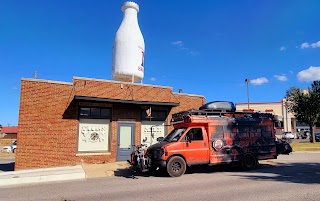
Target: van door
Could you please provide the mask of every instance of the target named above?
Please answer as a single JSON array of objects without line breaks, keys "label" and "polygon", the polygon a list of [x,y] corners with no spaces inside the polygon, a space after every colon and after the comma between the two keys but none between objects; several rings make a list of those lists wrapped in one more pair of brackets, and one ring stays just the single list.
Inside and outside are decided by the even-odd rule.
[{"label": "van door", "polygon": [[194,127],[189,130],[185,135],[184,141],[184,151],[186,159],[188,165],[197,164],[204,164],[209,163],[209,146],[205,129],[201,127]]}]

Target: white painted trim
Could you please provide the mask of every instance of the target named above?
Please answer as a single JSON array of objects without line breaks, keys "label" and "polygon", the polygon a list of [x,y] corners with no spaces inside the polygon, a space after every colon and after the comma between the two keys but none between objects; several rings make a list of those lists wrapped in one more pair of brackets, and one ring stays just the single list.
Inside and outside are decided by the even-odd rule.
[{"label": "white painted trim", "polygon": [[72,87],[73,83],[69,82],[58,81],[48,80],[41,79],[25,78],[21,78],[22,81],[26,81],[41,82],[49,83],[60,84],[71,85]]},{"label": "white painted trim", "polygon": [[167,88],[173,90],[173,87],[166,86],[154,85],[148,84],[144,84],[136,83],[126,82],[111,80],[97,79],[93,78],[77,77],[73,77],[73,80],[77,79],[82,80],[97,81],[104,82],[108,82],[117,83],[130,85],[147,86],[154,87]]},{"label": "white painted trim", "polygon": [[102,153],[77,153],[76,156],[86,156],[101,155],[111,155],[111,153],[109,152],[106,152]]},{"label": "white painted trim", "polygon": [[205,96],[196,94],[189,94],[183,93],[173,92],[173,94],[178,95],[192,96],[201,97],[205,98]]}]

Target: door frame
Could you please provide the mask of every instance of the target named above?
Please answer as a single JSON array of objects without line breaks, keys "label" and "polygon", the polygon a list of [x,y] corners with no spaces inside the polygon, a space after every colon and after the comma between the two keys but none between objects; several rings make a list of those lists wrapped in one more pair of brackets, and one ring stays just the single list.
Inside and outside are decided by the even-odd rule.
[{"label": "door frame", "polygon": [[[130,155],[133,149],[133,146],[135,141],[135,137],[136,123],[134,122],[118,122],[117,134],[116,151],[116,161],[124,161],[130,159]],[[121,151],[119,146],[120,140],[120,130],[121,126],[130,126],[132,127],[131,134],[131,146],[129,150],[128,151],[129,155],[127,159],[123,159],[123,156],[121,155],[120,154]]]}]

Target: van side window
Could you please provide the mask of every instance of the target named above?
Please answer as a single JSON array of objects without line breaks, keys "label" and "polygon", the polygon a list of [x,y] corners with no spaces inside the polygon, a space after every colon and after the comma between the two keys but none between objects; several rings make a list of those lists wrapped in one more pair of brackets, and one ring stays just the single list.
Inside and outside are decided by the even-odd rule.
[{"label": "van side window", "polygon": [[203,140],[203,136],[202,129],[200,128],[193,128],[189,130],[187,134],[187,135],[190,139],[192,141],[199,141]]}]

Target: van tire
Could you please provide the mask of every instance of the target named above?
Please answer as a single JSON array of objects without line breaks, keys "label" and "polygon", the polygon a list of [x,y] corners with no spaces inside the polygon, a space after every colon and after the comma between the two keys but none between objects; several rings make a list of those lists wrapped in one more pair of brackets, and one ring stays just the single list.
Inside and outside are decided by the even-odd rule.
[{"label": "van tire", "polygon": [[251,170],[255,169],[257,165],[257,161],[256,157],[252,154],[250,153],[245,154],[242,158],[241,163],[243,169],[246,170]]},{"label": "van tire", "polygon": [[178,156],[172,156],[174,157],[170,158],[167,164],[167,170],[168,174],[172,177],[179,177],[185,173],[186,169],[186,163],[184,159]]}]

